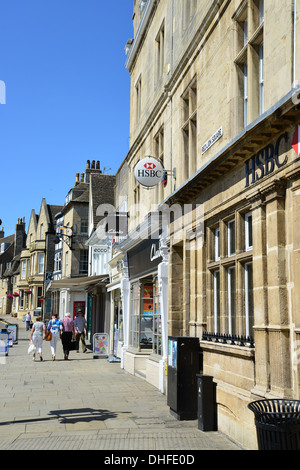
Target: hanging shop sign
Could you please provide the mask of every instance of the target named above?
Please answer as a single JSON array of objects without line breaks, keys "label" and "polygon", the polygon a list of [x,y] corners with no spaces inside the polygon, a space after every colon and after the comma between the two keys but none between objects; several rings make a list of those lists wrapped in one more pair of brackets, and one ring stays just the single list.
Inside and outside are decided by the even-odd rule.
[{"label": "hanging shop sign", "polygon": [[298,156],[300,156],[300,124],[298,124],[296,130],[295,134],[294,135],[292,143],[292,147]]},{"label": "hanging shop sign", "polygon": [[150,156],[145,158],[138,162],[136,166],[134,171],[135,179],[142,185],[146,187],[151,187],[155,186],[161,182],[164,174],[164,169],[162,165],[158,160]]}]

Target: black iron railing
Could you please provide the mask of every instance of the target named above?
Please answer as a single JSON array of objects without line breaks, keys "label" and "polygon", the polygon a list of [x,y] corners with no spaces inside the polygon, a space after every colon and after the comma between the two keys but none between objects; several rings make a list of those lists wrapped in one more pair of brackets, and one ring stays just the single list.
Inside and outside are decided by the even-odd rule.
[{"label": "black iron railing", "polygon": [[218,343],[234,345],[243,346],[253,348],[255,347],[254,339],[252,337],[248,336],[244,336],[224,334],[219,333],[203,332],[202,339],[204,341],[208,341]]}]

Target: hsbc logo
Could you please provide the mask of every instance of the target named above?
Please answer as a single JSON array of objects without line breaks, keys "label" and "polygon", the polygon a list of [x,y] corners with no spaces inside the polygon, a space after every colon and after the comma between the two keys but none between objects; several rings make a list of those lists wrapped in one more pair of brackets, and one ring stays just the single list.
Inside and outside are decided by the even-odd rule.
[{"label": "hsbc logo", "polygon": [[164,169],[159,161],[152,157],[147,157],[139,162],[136,166],[134,172],[136,180],[142,185],[146,187],[151,187],[155,186],[160,183],[163,175]]},{"label": "hsbc logo", "polygon": [[145,163],[144,166],[146,169],[153,169],[153,171],[156,167],[157,166],[153,163]]}]

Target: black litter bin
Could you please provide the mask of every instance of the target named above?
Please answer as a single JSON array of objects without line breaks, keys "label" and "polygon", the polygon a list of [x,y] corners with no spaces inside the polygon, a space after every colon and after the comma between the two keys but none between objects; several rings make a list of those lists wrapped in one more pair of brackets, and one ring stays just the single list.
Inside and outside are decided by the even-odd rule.
[{"label": "black litter bin", "polygon": [[258,445],[259,450],[300,450],[300,401],[296,400],[280,399],[275,399],[271,400],[261,400],[250,403],[247,407],[255,414],[255,421]]},{"label": "black litter bin", "polygon": [[196,374],[197,378],[198,396],[198,429],[204,432],[211,431],[217,431],[216,391],[216,385],[213,381],[213,377],[206,375]]}]

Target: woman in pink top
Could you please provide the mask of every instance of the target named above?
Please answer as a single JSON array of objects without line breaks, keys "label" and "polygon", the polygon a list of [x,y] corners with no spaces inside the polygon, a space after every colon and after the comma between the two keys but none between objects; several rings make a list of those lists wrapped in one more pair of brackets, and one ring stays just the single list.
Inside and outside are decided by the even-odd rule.
[{"label": "woman in pink top", "polygon": [[71,348],[71,341],[74,334],[74,323],[72,319],[69,317],[71,317],[70,313],[66,313],[65,316],[62,321],[63,326],[62,341],[63,348],[64,354],[64,359],[67,360],[69,355],[69,352]]}]

